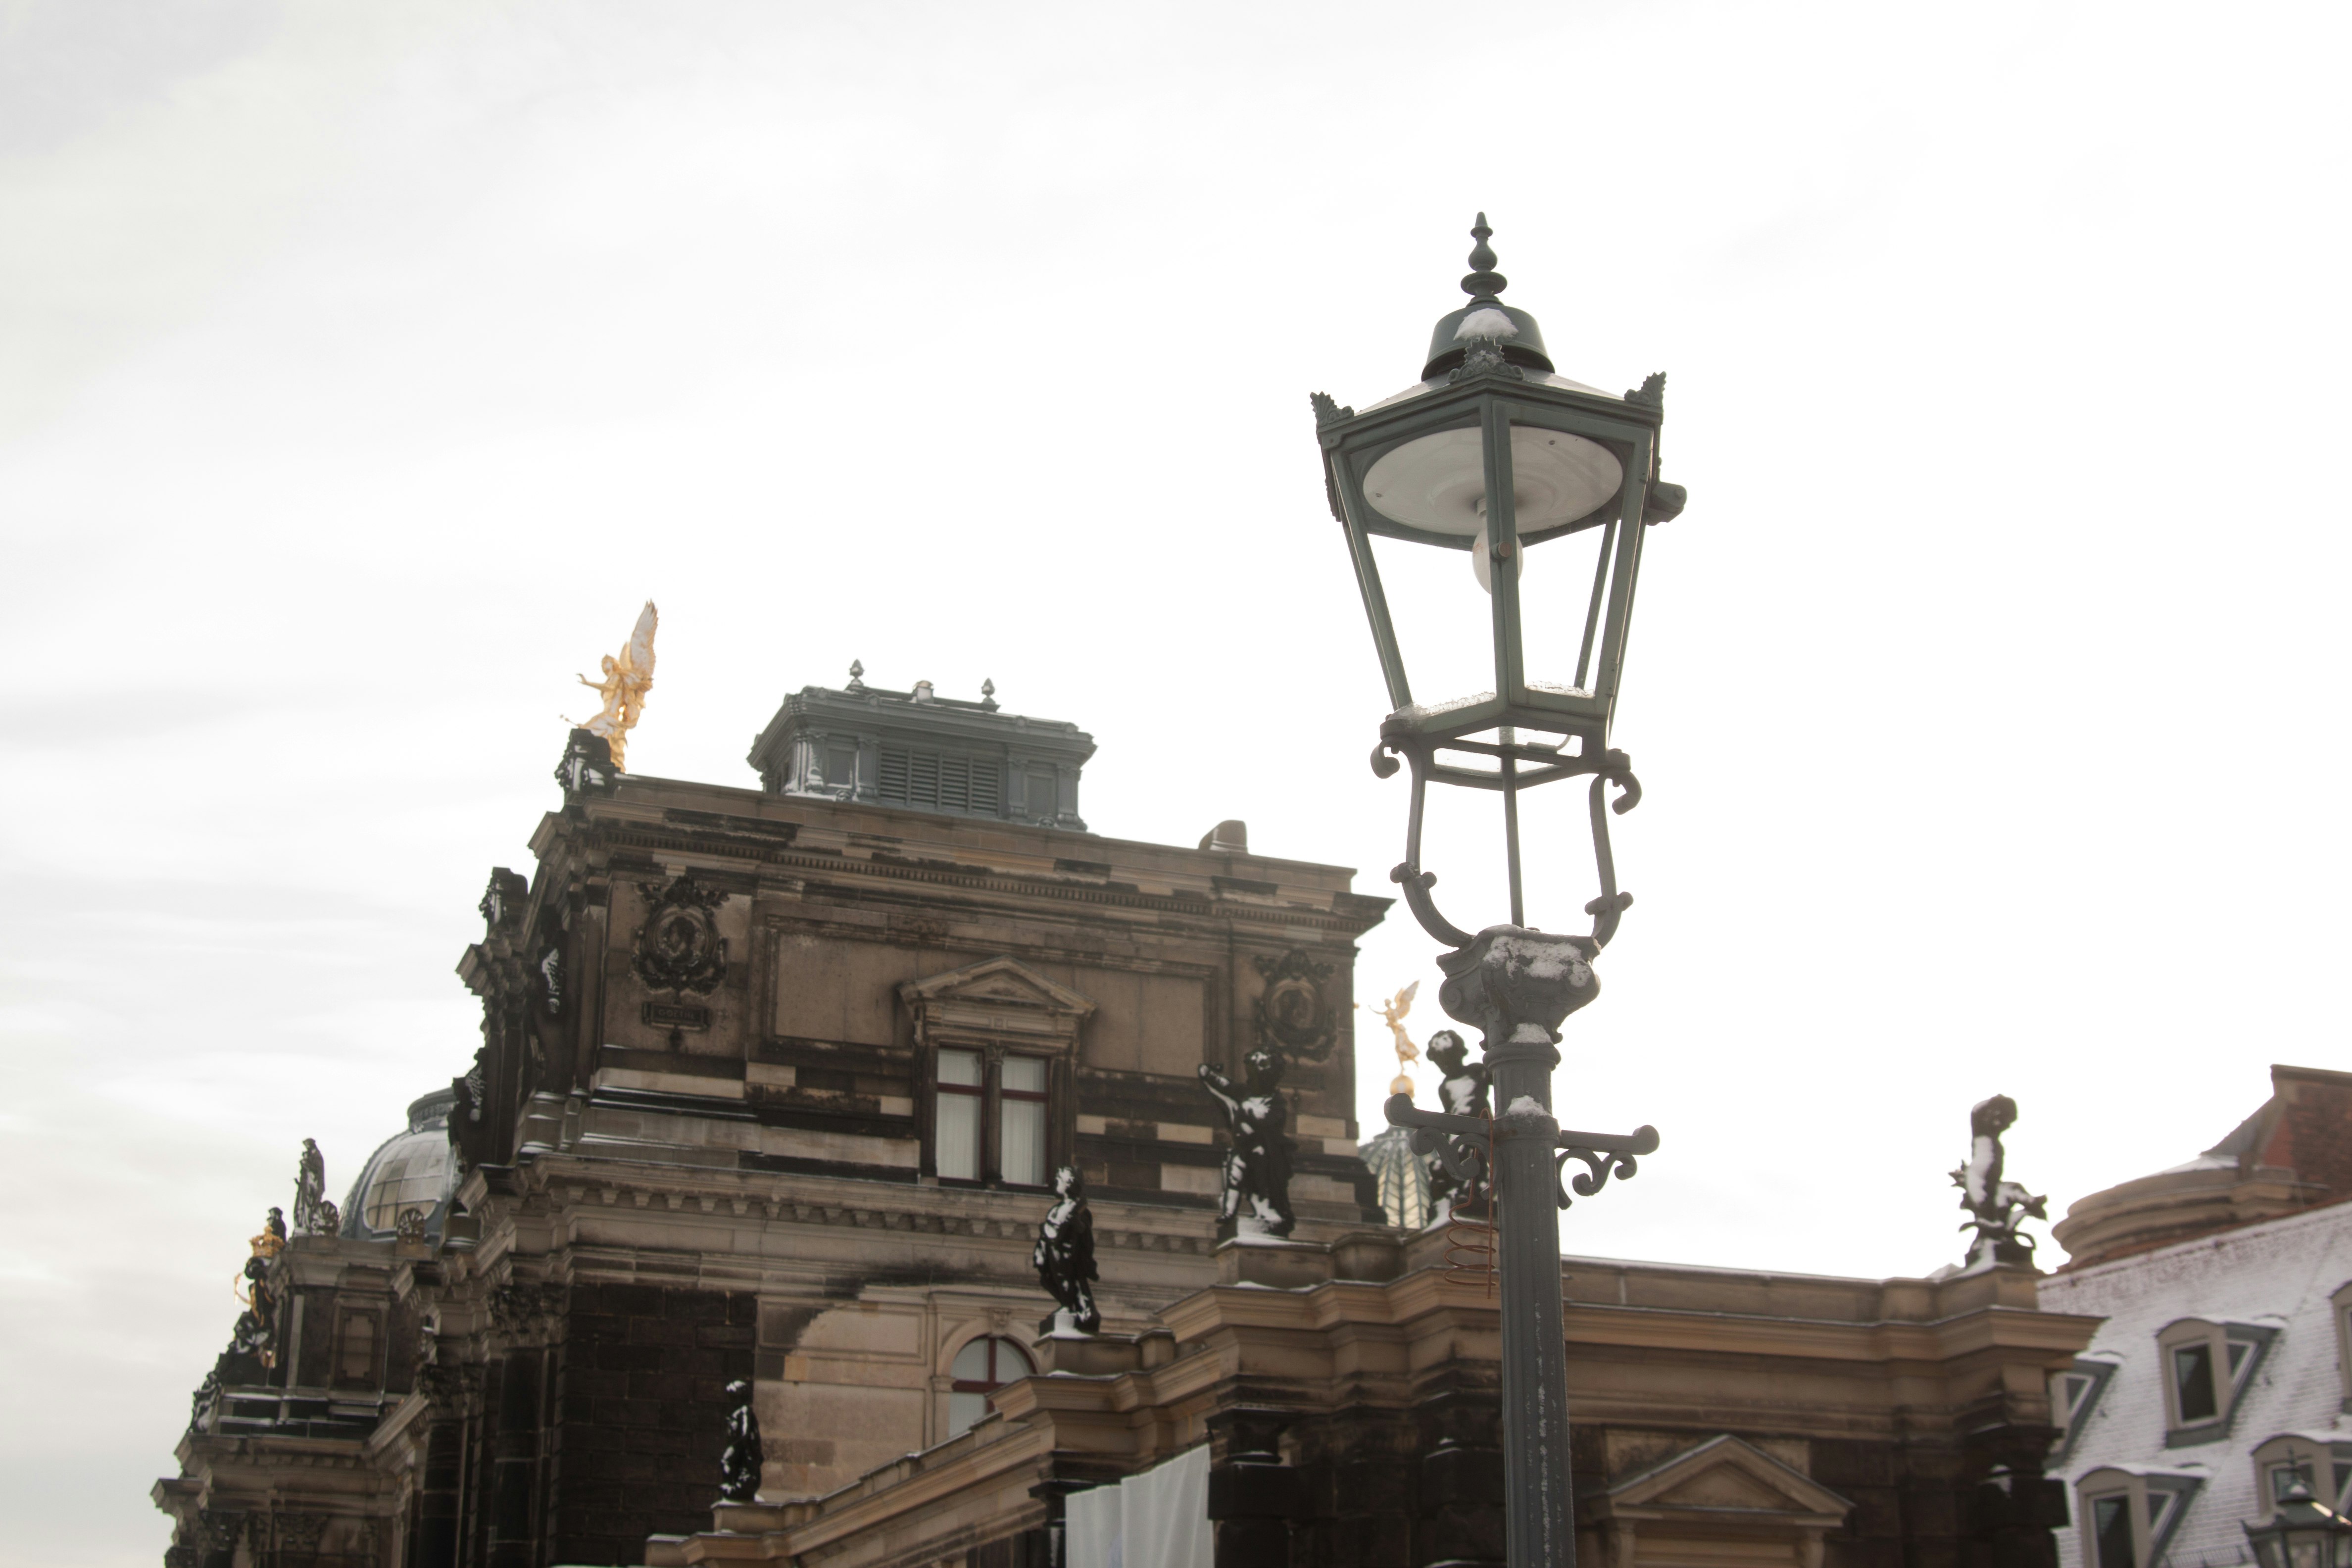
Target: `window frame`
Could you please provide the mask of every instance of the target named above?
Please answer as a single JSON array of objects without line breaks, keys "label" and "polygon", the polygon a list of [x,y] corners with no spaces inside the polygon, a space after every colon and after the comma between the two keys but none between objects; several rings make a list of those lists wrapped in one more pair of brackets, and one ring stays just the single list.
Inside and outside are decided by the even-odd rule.
[{"label": "window frame", "polygon": [[2352,1415],[2352,1281],[2347,1281],[2334,1291],[2329,1298],[2338,1354],[2340,1411]]},{"label": "window frame", "polygon": [[[2122,1498],[2131,1530],[2135,1562],[2128,1568],[2148,1568],[2158,1563],[2191,1506],[2204,1478],[2199,1474],[2105,1466],[2089,1471],[2075,1482],[2078,1541],[2083,1568],[2125,1568],[2101,1560],[2097,1541],[2098,1503]],[[2168,1505],[2161,1519],[2152,1523],[2150,1494],[2159,1495]]]},{"label": "window frame", "polygon": [[[1023,1042],[1024,1048],[998,1042],[949,1038],[927,1049],[920,1174],[942,1185],[975,1189],[1001,1189],[1018,1192],[1051,1192],[1054,1170],[1069,1161],[1070,1137],[1064,1124],[1070,1122],[1067,1057]],[[979,1174],[975,1177],[949,1176],[939,1169],[940,1098],[980,1099]],[[1045,1138],[1042,1180],[1035,1183],[1012,1182],[1003,1176],[1006,1100],[1043,1105]],[[945,1083],[940,1077],[940,1058],[948,1051],[979,1056],[982,1083],[977,1087]],[[1041,1062],[1046,1087],[1041,1092],[1005,1089],[1003,1067],[1008,1057]]]},{"label": "window frame", "polygon": [[[2275,1326],[2229,1321],[2186,1318],[2172,1322],[2157,1334],[2158,1367],[2167,1422],[2165,1447],[2195,1447],[2228,1437],[2246,1393],[2262,1366],[2279,1331]],[[2214,1414],[2191,1419],[2184,1417],[2175,1368],[2177,1352],[2203,1346],[2213,1381]],[[2231,1352],[2235,1347],[2242,1352],[2233,1368]]]},{"label": "window frame", "polygon": [[[947,1358],[948,1400],[941,1428],[944,1440],[961,1435],[986,1416],[992,1406],[987,1403],[995,1391],[1038,1372],[1034,1357],[1014,1340],[1004,1334],[982,1331],[957,1343]],[[995,1381],[957,1378],[953,1370],[957,1362],[973,1346],[987,1346],[989,1373]],[[982,1397],[983,1404],[982,1414],[962,1428],[955,1426],[955,1395]],[[1013,1376],[996,1377],[999,1346],[1011,1351],[1019,1369]]]},{"label": "window frame", "polygon": [[[2115,1352],[2096,1352],[2076,1358],[2070,1366],[2050,1375],[2053,1424],[2061,1433],[2045,1467],[2052,1470],[2062,1469],[2067,1464],[2084,1427],[2097,1412],[2120,1364],[2120,1356]],[[2080,1398],[2069,1405],[2062,1393],[2068,1379],[2087,1378],[2090,1384]]]}]

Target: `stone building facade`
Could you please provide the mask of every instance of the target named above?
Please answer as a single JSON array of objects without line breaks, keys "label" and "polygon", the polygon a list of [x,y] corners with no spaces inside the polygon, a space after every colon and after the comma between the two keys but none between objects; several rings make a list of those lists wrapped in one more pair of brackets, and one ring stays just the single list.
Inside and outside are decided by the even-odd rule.
[{"label": "stone building facade", "polygon": [[[157,1499],[178,1521],[174,1561],[195,1566],[637,1563],[648,1535],[707,1526],[727,1382],[751,1378],[770,1451],[765,1493],[814,1498],[953,1435],[1000,1383],[1028,1372],[1044,1297],[1030,1256],[1052,1169],[1075,1163],[1092,1198],[1107,1327],[1139,1331],[1160,1304],[1214,1280],[1222,1117],[1197,1076],[1271,1046],[1282,1061],[1297,1235],[1328,1237],[1379,1218],[1352,1119],[1352,945],[1388,905],[1350,890],[1350,871],[1252,855],[1235,823],[1197,849],[1124,842],[1081,832],[1076,786],[1092,742],[1073,725],[856,683],[795,694],[754,745],[761,788],[732,788],[617,773],[582,734],[558,773],[564,797],[532,834],[530,872],[494,870],[458,973],[483,1002],[483,1045],[448,1095],[412,1111],[446,1129],[451,1156],[420,1179],[417,1151],[372,1161],[336,1234],[296,1234],[266,1264],[276,1343],[259,1355],[225,1356]],[[386,1181],[416,1189],[398,1212],[378,1196]]]},{"label": "stone building facade", "polygon": [[[458,973],[483,1004],[482,1047],[365,1164],[340,1217],[301,1208],[283,1240],[265,1230],[247,1267],[254,1303],[203,1389],[158,1501],[175,1520],[172,1568],[497,1568],[772,1559],[818,1568],[1065,1568],[1066,1499],[1206,1445],[1216,1568],[1424,1568],[1501,1558],[1498,1326],[1482,1279],[1448,1262],[1448,1234],[1389,1224],[1353,1122],[1353,945],[1388,904],[1353,891],[1349,870],[1253,855],[1240,823],[1222,822],[1193,848],[1120,841],[1085,831],[1077,791],[1093,742],[1074,726],[859,681],[794,694],[753,743],[754,789],[620,774],[592,738],[575,733],[526,872],[494,870]],[[2096,1320],[2043,1310],[2031,1269],[2002,1266],[1937,1280],[1864,1281],[1572,1259],[1563,1265],[1582,1551],[1609,1568],[2053,1568],[2064,1496],[2041,1471],[2054,1429],[2049,1389],[2088,1343]],[[1103,1331],[1055,1334],[1031,1250],[1061,1164],[1086,1182]],[[1234,1136],[1202,1072],[1242,1078],[1253,1054],[1286,1157],[1287,1214],[1220,1219]],[[743,1382],[764,1441],[755,1499],[718,1505],[730,1384]]]}]

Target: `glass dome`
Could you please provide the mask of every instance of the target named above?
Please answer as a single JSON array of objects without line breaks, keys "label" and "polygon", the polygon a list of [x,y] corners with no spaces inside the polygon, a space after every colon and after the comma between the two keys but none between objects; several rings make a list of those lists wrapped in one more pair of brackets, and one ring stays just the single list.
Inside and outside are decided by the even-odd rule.
[{"label": "glass dome", "polygon": [[408,1107],[406,1129],[380,1146],[364,1165],[345,1203],[341,1235],[351,1239],[387,1239],[394,1235],[400,1215],[412,1208],[422,1213],[428,1242],[440,1239],[458,1174],[447,1131],[447,1121],[455,1100],[454,1089],[443,1089],[418,1099]]}]

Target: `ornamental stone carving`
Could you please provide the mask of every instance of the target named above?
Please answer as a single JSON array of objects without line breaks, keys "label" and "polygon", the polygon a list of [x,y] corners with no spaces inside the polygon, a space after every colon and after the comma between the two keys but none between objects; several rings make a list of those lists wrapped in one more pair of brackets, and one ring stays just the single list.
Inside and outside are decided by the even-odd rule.
[{"label": "ornamental stone carving", "polygon": [[1275,960],[1259,954],[1253,961],[1266,984],[1254,1009],[1261,1047],[1318,1062],[1328,1053],[1338,1037],[1337,1016],[1325,996],[1322,984],[1333,973],[1333,965],[1313,960],[1296,948]]},{"label": "ornamental stone carving", "polygon": [[719,934],[716,913],[727,900],[724,892],[697,885],[689,874],[681,874],[666,886],[641,883],[640,889],[650,904],[647,918],[635,932],[633,969],[647,988],[705,994],[720,984],[727,973],[728,942]]}]

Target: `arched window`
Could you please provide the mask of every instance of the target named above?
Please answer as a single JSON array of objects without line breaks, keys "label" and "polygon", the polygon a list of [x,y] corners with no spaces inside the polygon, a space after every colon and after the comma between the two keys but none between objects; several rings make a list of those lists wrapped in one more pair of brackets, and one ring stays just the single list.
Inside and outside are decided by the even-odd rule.
[{"label": "arched window", "polygon": [[1011,1340],[985,1336],[970,1342],[958,1352],[951,1365],[949,1436],[961,1435],[987,1413],[987,1396],[1007,1384],[1031,1374],[1035,1369],[1026,1352]]}]

